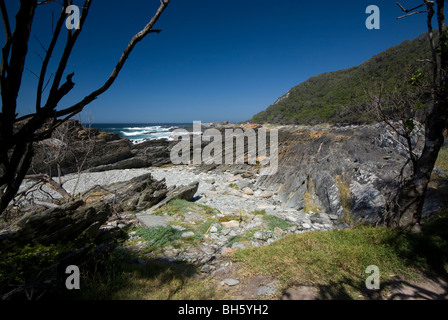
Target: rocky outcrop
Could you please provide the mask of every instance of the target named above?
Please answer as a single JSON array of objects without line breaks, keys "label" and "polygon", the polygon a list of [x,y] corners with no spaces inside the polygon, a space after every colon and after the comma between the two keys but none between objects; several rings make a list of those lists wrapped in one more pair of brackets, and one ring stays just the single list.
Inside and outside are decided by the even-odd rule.
[{"label": "rocky outcrop", "polygon": [[[279,159],[278,170],[274,175],[259,176],[259,167],[245,164],[235,165],[210,165],[201,167],[198,172],[230,172],[236,174],[243,173],[248,177],[257,177],[253,188],[278,193],[277,198],[283,208],[288,209],[324,212],[336,216],[345,221],[366,221],[374,224],[381,219],[391,193],[397,188],[400,172],[407,159],[407,151],[397,134],[384,124],[377,124],[368,126],[330,127],[283,127],[279,129]],[[415,132],[414,147],[417,153],[423,140],[422,132]],[[247,140],[244,151],[247,156]]]},{"label": "rocky outcrop", "polygon": [[91,129],[83,127],[78,121],[70,120],[53,134],[52,138],[40,142],[35,144],[35,155],[29,174],[43,173],[55,176],[59,174],[65,175],[79,171],[98,172],[113,170],[144,168],[152,166],[162,166],[170,163],[170,148],[174,143],[167,140],[151,140],[140,144],[134,145],[129,140],[121,138],[116,134],[101,132],[96,129]]},{"label": "rocky outcrop", "polygon": [[396,188],[401,170],[407,158],[406,150],[399,141],[397,136],[384,125],[378,125],[340,128],[304,129],[291,130],[288,137],[280,140],[279,170],[275,175],[260,177],[255,186],[266,189],[278,191],[280,201],[285,208],[293,208],[299,210],[319,210],[342,218],[366,221],[373,223],[378,222],[384,212],[389,194]]},{"label": "rocky outcrop", "polygon": [[[11,276],[7,283],[0,281],[0,299],[22,299],[29,290],[33,291],[37,296],[48,290],[52,291],[60,287],[64,288],[64,282],[61,283],[61,276],[66,278],[65,271],[66,267],[70,265],[79,266],[92,263],[98,264],[104,255],[109,253],[119,242],[127,237],[125,230],[135,223],[133,215],[128,215],[136,210],[145,210],[156,204],[165,198],[168,192],[165,182],[153,179],[149,173],[124,182],[114,184],[110,186],[97,186],[84,193],[80,200],[59,205],[53,204],[51,209],[44,209],[37,207],[31,208],[28,213],[4,230],[0,230],[0,256],[8,259],[18,254],[27,248],[35,248],[35,252],[30,256],[25,256],[22,261],[16,262],[17,266],[11,266],[11,275],[17,274],[17,277]],[[39,280],[34,279],[35,274],[31,273],[32,278],[23,278],[19,269],[32,267],[28,265],[34,259],[39,265]],[[55,255],[54,260],[45,262],[45,249]],[[14,282],[21,278],[19,284]]]}]

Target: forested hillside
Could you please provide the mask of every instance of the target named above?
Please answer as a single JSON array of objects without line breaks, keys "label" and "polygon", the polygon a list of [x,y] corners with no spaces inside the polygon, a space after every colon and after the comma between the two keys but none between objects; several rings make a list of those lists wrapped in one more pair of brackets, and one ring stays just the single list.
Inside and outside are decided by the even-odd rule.
[{"label": "forested hillside", "polygon": [[329,73],[321,74],[313,77],[293,88],[264,111],[255,115],[250,121],[256,123],[265,123],[315,125],[319,123],[342,124],[347,124],[371,122],[373,118],[365,113],[361,107],[365,99],[365,89],[370,90],[380,83],[384,84],[385,90],[390,90],[402,84],[405,79],[418,69],[427,68],[429,64],[420,61],[431,57],[426,33],[413,40],[407,40],[397,46],[390,48],[366,61],[362,65]]}]

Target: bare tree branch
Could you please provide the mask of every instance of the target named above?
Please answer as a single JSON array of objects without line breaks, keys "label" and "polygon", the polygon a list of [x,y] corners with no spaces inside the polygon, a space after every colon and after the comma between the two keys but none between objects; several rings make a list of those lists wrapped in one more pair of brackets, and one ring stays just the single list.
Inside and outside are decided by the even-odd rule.
[{"label": "bare tree branch", "polygon": [[402,19],[410,16],[423,13],[427,13],[429,11],[425,10],[423,11],[414,12],[401,16],[396,18],[396,20]]},{"label": "bare tree branch", "polygon": [[413,11],[422,7],[427,3],[424,3],[414,8],[410,9],[406,9],[398,2],[395,3],[400,7],[403,12],[407,13]]},{"label": "bare tree branch", "polygon": [[56,1],[54,0],[47,0],[39,2],[38,1],[37,5],[43,5]]},{"label": "bare tree branch", "polygon": [[70,201],[74,198],[64,189],[62,185],[58,183],[49,176],[50,175],[44,174],[37,174],[35,175],[29,175],[25,176],[25,179],[36,180],[40,180],[55,191],[59,193],[65,200]]},{"label": "bare tree branch", "polygon": [[3,78],[5,74],[7,68],[10,51],[11,45],[12,34],[8,15],[4,0],[0,0],[0,8],[2,16],[3,23],[5,34],[5,45],[2,51],[2,58],[0,68],[0,77]]},{"label": "bare tree branch", "polygon": [[60,32],[63,26],[66,15],[65,11],[67,6],[67,0],[64,0],[63,6],[58,20],[56,26],[55,30],[54,30],[52,39],[48,48],[46,51],[46,55],[41,68],[40,76],[38,85],[37,89],[36,106],[36,112],[40,111],[43,89],[43,85],[45,77],[49,62],[53,53],[54,49],[60,34]]},{"label": "bare tree branch", "polygon": [[160,32],[160,30],[152,30],[152,28],[168,5],[171,0],[161,0],[161,4],[159,8],[156,13],[150,21],[145,27],[145,28],[135,35],[129,43],[123,53],[112,73],[103,86],[98,89],[87,96],[81,101],[69,108],[56,112],[56,117],[59,117],[69,115],[75,115],[82,111],[84,107],[93,101],[99,96],[109,89],[114,82],[118,76],[123,66],[136,45],[138,43],[146,37],[149,33],[156,32]]},{"label": "bare tree branch", "polygon": [[79,23],[80,28],[75,30],[72,34],[69,29],[68,32],[67,41],[56,72],[54,78],[52,86],[48,97],[47,102],[44,108],[51,110],[55,108],[62,97],[60,93],[58,93],[60,82],[64,73],[70,56],[76,42],[80,34],[89,12],[92,0],[86,0],[84,4]]},{"label": "bare tree branch", "polygon": [[12,35],[7,10],[5,5],[4,0],[0,0],[0,6],[3,22],[6,39],[6,40],[10,39]]}]

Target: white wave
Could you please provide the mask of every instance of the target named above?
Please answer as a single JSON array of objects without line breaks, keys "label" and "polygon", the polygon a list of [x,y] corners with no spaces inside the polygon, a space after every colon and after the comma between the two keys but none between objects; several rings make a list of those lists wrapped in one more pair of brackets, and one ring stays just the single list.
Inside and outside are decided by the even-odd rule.
[{"label": "white wave", "polygon": [[144,131],[139,131],[131,132],[127,132],[121,131],[121,133],[125,136],[131,137],[133,136],[148,135],[146,130]]},{"label": "white wave", "polygon": [[134,131],[142,130],[151,131],[151,130],[156,131],[161,129],[165,129],[160,126],[152,126],[148,127],[127,127],[123,128],[123,130]]}]

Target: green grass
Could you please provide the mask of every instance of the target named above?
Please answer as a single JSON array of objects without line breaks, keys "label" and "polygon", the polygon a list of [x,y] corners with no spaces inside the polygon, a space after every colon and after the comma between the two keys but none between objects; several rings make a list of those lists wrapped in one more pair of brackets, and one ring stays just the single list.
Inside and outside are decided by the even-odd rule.
[{"label": "green grass", "polygon": [[238,235],[236,236],[230,237],[226,244],[226,247],[231,248],[234,243],[236,243],[244,241],[249,241],[252,239],[255,232],[256,231],[248,231],[248,232],[242,235]]},{"label": "green grass", "polygon": [[153,251],[164,247],[179,239],[180,239],[182,232],[175,229],[169,226],[168,227],[160,226],[151,229],[141,228],[136,231],[136,235],[140,237],[145,240],[147,244],[146,247],[148,251]]},{"label": "green grass", "polygon": [[263,221],[267,222],[267,228],[272,231],[277,227],[283,230],[287,230],[291,225],[285,220],[275,216],[271,215],[267,215],[263,216]]},{"label": "green grass", "polygon": [[229,183],[229,187],[236,190],[240,190],[240,189],[236,183],[231,183],[230,185]]},{"label": "green grass", "polygon": [[353,216],[351,213],[352,200],[351,195],[350,187],[349,186],[343,179],[340,175],[336,175],[335,178],[337,182],[337,186],[339,193],[343,210],[342,218],[341,220],[349,225],[353,225],[355,221]]},{"label": "green grass", "polygon": [[305,205],[303,209],[305,213],[313,212],[317,212],[321,210],[321,207],[317,204],[314,202],[315,198],[310,191],[307,191],[304,196],[304,199]]},{"label": "green grass", "polygon": [[448,148],[445,147],[440,150],[435,166],[443,170],[448,174]]},{"label": "green grass", "polygon": [[81,281],[81,290],[73,290],[74,298],[84,300],[207,300],[219,298],[222,299],[224,293],[220,291],[220,288],[211,284],[210,280],[203,280],[193,277],[197,272],[195,266],[185,263],[174,263],[168,264],[161,262],[150,260],[145,264],[140,264],[136,262],[138,256],[120,245],[108,259],[101,264],[99,269],[92,273],[83,274]]},{"label": "green grass", "polygon": [[403,234],[385,227],[375,227],[361,226],[350,229],[321,232],[313,232],[290,236],[264,247],[246,249],[237,251],[234,255],[234,260],[242,262],[247,273],[268,275],[281,280],[285,288],[296,285],[313,285],[321,287],[327,287],[332,286],[341,290],[350,298],[359,298],[359,294],[365,287],[366,276],[365,271],[368,266],[375,265],[379,267],[380,271],[381,282],[389,281],[393,275],[401,275],[410,280],[418,278],[422,270],[444,273],[448,272],[448,219],[444,218],[431,225],[425,227],[422,235]]},{"label": "green grass", "polygon": [[166,204],[152,214],[157,215],[162,215],[166,214],[171,216],[174,215],[182,215],[189,212],[194,212],[203,214],[208,215],[212,215],[220,213],[217,209],[204,205],[198,204],[184,200],[180,199],[174,199]]},{"label": "green grass", "polygon": [[[217,224],[219,224],[219,221],[215,219],[208,219],[208,220],[204,222],[199,226],[199,230],[198,230],[201,234],[205,234],[208,232],[212,225]],[[222,226],[219,226],[218,229],[218,231],[222,230]]]},{"label": "green grass", "polygon": [[256,215],[264,215],[262,216],[266,215],[266,210],[257,210],[253,211],[249,214]]}]

